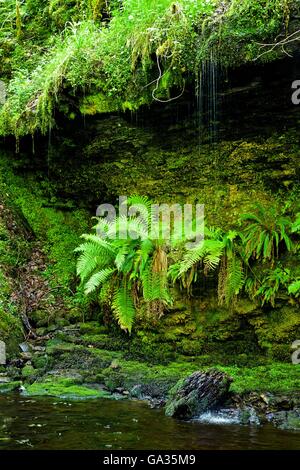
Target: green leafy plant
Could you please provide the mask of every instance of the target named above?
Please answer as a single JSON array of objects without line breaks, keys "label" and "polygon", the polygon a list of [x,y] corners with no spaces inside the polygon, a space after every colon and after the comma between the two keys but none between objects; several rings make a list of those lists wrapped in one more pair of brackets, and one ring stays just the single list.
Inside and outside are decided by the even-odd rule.
[{"label": "green leafy plant", "polygon": [[261,299],[262,305],[270,303],[274,308],[275,304],[275,300],[280,288],[284,287],[286,288],[291,278],[291,274],[289,269],[284,269],[281,267],[277,267],[276,269],[270,270],[266,276],[264,277],[260,287],[256,290],[255,297],[256,297]]},{"label": "green leafy plant", "polygon": [[196,282],[199,274],[199,270],[202,270],[205,274],[216,269],[220,262],[224,247],[221,241],[214,237],[208,238],[214,233],[214,229],[205,229],[205,238],[194,247],[185,252],[182,259],[170,266],[169,271],[169,275],[173,281],[180,280],[182,285],[190,295],[192,284]]},{"label": "green leafy plant", "polygon": [[247,223],[243,231],[245,235],[244,244],[244,253],[247,263],[251,258],[265,262],[269,261],[273,265],[275,260],[278,256],[280,251],[280,247],[289,251],[293,248],[293,243],[290,236],[291,226],[291,220],[287,217],[283,217],[275,207],[267,208],[257,203],[253,212],[242,215],[240,220]]},{"label": "green leafy plant", "polygon": [[291,230],[292,233],[300,233],[300,213],[297,213],[295,221],[292,223]]},{"label": "green leafy plant", "polygon": [[[212,61],[216,63],[233,66],[250,61],[260,55],[267,60],[270,54],[262,56],[260,42],[274,40],[286,28],[289,21],[289,0],[247,1],[223,2],[219,0],[121,0],[28,0],[24,1],[2,0],[0,4],[0,30],[1,54],[8,91],[7,102],[0,111],[0,135],[13,134],[18,137],[40,130],[45,133],[55,125],[55,110],[59,109],[68,117],[74,112],[66,97],[71,96],[80,112],[91,114],[129,109],[134,110],[155,100],[166,101],[175,99],[183,94],[187,82],[196,79],[204,63]],[[283,54],[278,48],[270,55],[274,58]]]},{"label": "green leafy plant", "polygon": [[221,259],[218,277],[218,295],[219,303],[228,306],[233,302],[234,302],[244,286],[245,278],[245,269],[241,253],[241,234],[235,231],[230,230],[228,233],[221,233],[221,239],[224,246],[223,255]]},{"label": "green leafy plant", "polygon": [[80,253],[77,264],[77,272],[84,286],[86,295],[100,288],[100,304],[109,306],[118,321],[121,328],[131,332],[136,314],[136,310],[142,299],[146,304],[149,310],[154,314],[161,315],[165,307],[172,302],[168,287],[167,271],[168,265],[165,243],[163,239],[153,239],[149,238],[151,220],[147,209],[150,205],[150,201],[146,198],[136,196],[128,199],[129,208],[133,206],[144,208],[139,215],[130,217],[118,216],[115,222],[108,223],[99,218],[95,229],[105,234],[105,238],[92,234],[81,235],[86,241],[75,250]]},{"label": "green leafy plant", "polygon": [[239,237],[238,233],[234,231],[225,232],[220,229],[212,228],[205,228],[205,235],[204,240],[195,247],[186,251],[182,260],[171,266],[169,270],[169,274],[174,281],[180,279],[183,286],[190,294],[192,284],[196,282],[201,271],[204,276],[213,271],[218,270],[218,296],[220,304],[224,304],[228,305],[238,294],[243,286],[244,282],[244,273],[242,260],[238,250],[236,242]]},{"label": "green leafy plant", "polygon": [[300,279],[295,280],[293,283],[289,285],[288,289],[288,293],[291,295],[295,296],[296,298],[300,297]]}]

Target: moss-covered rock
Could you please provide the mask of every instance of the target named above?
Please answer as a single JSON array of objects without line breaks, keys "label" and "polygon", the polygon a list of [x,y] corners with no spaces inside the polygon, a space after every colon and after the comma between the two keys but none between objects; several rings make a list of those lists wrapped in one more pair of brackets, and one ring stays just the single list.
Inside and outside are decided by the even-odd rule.
[{"label": "moss-covered rock", "polygon": [[40,382],[36,382],[31,385],[27,386],[22,393],[28,396],[56,396],[61,398],[76,399],[99,398],[111,398],[111,394],[105,391],[92,388],[87,386],[81,385],[76,384],[73,379],[63,378],[54,378],[52,377]]},{"label": "moss-covered rock", "polygon": [[25,380],[29,381],[33,381],[36,377],[38,373],[38,372],[32,365],[28,364],[26,364],[24,368],[22,370],[22,376]]},{"label": "moss-covered rock", "polygon": [[182,419],[189,419],[194,418],[205,412],[210,410],[221,404],[225,399],[228,393],[230,384],[232,379],[224,373],[215,370],[204,372],[195,372],[190,376],[178,382],[170,391],[165,411],[167,416]]},{"label": "moss-covered rock", "polygon": [[15,391],[19,389],[22,383],[19,381],[14,381],[12,382],[0,383],[0,394],[6,394]]}]

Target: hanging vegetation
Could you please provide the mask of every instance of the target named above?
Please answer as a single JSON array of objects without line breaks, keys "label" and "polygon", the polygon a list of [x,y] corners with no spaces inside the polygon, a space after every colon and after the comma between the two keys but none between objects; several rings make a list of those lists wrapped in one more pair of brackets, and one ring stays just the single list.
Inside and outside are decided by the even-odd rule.
[{"label": "hanging vegetation", "polygon": [[274,41],[279,34],[287,38],[290,20],[299,7],[298,2],[290,0],[223,1],[219,0],[184,0],[175,2],[171,0],[125,0],[121,3],[117,0],[70,0],[66,2],[58,1],[33,0],[23,1],[8,0],[0,3],[0,21],[3,27],[0,33],[0,54],[5,54],[5,59],[1,66],[0,78],[6,82],[8,90],[8,99],[0,111],[0,135],[13,134],[17,136],[34,133],[38,129],[45,133],[55,125],[55,109],[71,118],[80,112],[90,114],[129,109],[134,110],[153,101],[166,102],[180,97],[184,92],[187,84],[195,79],[203,61],[213,59],[227,66],[234,66],[254,60],[260,56],[262,60],[273,60],[285,53],[289,46],[288,41],[281,47],[272,48],[261,56],[261,45]]}]

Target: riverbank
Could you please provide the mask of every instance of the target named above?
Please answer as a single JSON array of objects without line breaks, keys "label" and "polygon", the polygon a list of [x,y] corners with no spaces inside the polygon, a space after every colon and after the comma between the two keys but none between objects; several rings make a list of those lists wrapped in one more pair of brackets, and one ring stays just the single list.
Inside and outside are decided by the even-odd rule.
[{"label": "riverbank", "polygon": [[238,418],[241,424],[261,424],[271,421],[274,425],[284,429],[300,430],[300,382],[299,365],[264,362],[266,364],[252,367],[209,363],[205,357],[185,358],[162,365],[131,359],[128,351],[111,350],[100,348],[106,343],[113,344],[113,337],[103,331],[103,327],[95,323],[79,323],[57,329],[50,327],[44,333],[43,339],[36,339],[22,343],[23,350],[18,357],[11,359],[0,375],[0,393],[9,393],[17,390],[25,397],[44,396],[75,400],[93,398],[102,398],[118,400],[142,400],[148,402],[151,407],[164,407],[170,391],[178,381],[199,370],[219,369],[233,378],[229,391],[221,407],[239,413]]}]

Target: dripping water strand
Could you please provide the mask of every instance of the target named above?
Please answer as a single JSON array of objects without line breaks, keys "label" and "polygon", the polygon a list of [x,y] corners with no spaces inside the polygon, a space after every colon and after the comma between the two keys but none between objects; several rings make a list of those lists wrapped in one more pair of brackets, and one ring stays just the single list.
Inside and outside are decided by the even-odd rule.
[{"label": "dripping water strand", "polygon": [[218,62],[213,52],[211,52],[210,59],[202,61],[197,74],[196,87],[196,95],[199,137],[199,147],[206,142],[211,145],[216,142],[218,134],[218,116],[219,112],[218,105],[218,97],[219,85],[218,81],[219,75],[219,69]]}]

